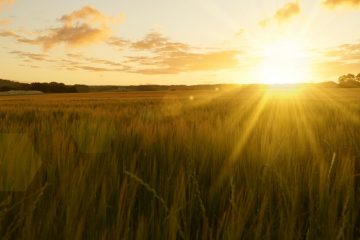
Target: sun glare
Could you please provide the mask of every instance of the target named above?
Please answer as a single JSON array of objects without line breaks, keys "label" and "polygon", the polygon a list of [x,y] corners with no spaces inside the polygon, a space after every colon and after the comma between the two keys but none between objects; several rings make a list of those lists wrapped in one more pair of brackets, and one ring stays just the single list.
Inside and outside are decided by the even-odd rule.
[{"label": "sun glare", "polygon": [[256,74],[259,81],[264,84],[296,84],[301,83],[307,81],[308,74],[307,53],[305,49],[302,44],[296,41],[281,41],[267,46],[261,51],[261,60],[259,65],[256,70]]}]

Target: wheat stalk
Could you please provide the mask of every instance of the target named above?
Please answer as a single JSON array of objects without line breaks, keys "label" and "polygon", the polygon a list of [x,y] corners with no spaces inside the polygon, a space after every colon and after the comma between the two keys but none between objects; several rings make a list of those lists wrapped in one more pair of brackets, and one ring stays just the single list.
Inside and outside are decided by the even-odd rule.
[{"label": "wheat stalk", "polygon": [[328,174],[328,180],[330,183],[330,179],[332,171],[335,161],[336,157],[336,153],[334,152],[333,154],[331,163]]},{"label": "wheat stalk", "polygon": [[131,178],[137,182],[150,192],[151,192],[156,199],[159,200],[159,201],[166,211],[168,213],[169,211],[169,207],[168,209],[166,202],[165,204],[165,200],[162,197],[158,195],[155,189],[153,188],[147,183],[139,177],[133,173],[130,172],[125,170],[124,173]]}]

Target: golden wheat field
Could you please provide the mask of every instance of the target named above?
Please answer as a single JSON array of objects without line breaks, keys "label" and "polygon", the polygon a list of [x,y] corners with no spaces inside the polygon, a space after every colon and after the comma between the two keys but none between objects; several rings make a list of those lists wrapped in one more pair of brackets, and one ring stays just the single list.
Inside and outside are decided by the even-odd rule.
[{"label": "golden wheat field", "polygon": [[[0,97],[0,184],[4,191],[0,191],[0,239],[360,239],[360,89],[324,89],[313,87],[291,90],[245,87],[225,90],[75,94]],[[12,181],[6,170],[11,169],[18,175],[19,166],[12,166],[9,160],[30,165],[31,178]],[[23,168],[20,177],[26,175]]]}]

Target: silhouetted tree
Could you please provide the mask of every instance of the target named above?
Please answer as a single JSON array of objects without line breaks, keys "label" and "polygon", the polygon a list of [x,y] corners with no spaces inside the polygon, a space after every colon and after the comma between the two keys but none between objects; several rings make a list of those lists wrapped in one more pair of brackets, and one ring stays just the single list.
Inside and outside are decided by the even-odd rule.
[{"label": "silhouetted tree", "polygon": [[53,82],[47,83],[41,83],[35,82],[37,83],[31,83],[29,87],[30,90],[34,90],[41,91],[45,93],[74,93],[78,92],[75,86],[68,86],[62,83]]},{"label": "silhouetted tree", "polygon": [[339,82],[339,86],[342,87],[351,88],[356,87],[360,87],[360,75],[359,73],[356,77],[354,74],[352,74],[348,73],[350,74],[340,76],[338,80]]},{"label": "silhouetted tree", "polygon": [[8,91],[12,90],[11,87],[7,86],[3,86],[1,87],[0,88],[0,92]]}]

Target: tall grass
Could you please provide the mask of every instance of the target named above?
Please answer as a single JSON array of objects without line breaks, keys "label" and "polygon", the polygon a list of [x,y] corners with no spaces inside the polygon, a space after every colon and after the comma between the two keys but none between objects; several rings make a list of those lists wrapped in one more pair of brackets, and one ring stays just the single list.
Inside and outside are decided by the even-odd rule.
[{"label": "tall grass", "polygon": [[[0,98],[0,133],[25,133],[43,164],[25,192],[0,192],[0,236],[5,239],[355,239],[360,237],[360,92],[352,91],[309,89],[297,95],[285,95],[258,89],[238,89],[226,93],[194,92],[169,93],[66,95]],[[21,143],[16,143],[12,148],[15,154]]]}]

